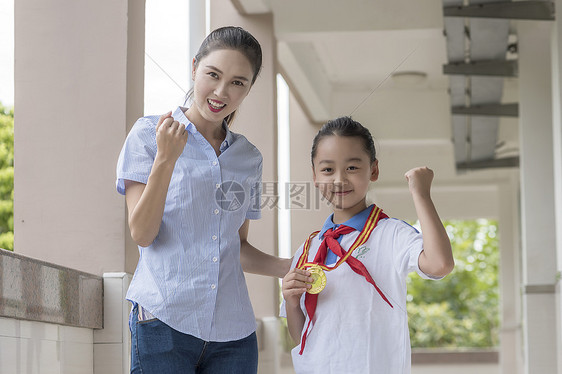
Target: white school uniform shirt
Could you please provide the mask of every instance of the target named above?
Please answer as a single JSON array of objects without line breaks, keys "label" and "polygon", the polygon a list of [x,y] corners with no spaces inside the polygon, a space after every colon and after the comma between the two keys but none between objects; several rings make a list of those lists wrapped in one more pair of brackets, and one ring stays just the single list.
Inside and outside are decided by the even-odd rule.
[{"label": "white school uniform shirt", "polygon": [[[356,249],[352,255],[363,263],[378,286],[393,306],[393,309],[383,300],[374,287],[362,276],[354,272],[346,262],[334,270],[326,272],[327,282],[325,289],[320,293],[303,354],[299,356],[300,344],[291,351],[295,373],[300,374],[405,374],[410,373],[411,353],[406,306],[406,276],[413,270],[425,279],[436,279],[426,275],[419,269],[418,258],[423,249],[422,235],[414,228],[401,220],[389,218],[380,220],[367,241]],[[322,240],[319,234],[311,240],[308,261],[313,261]],[[341,246],[347,251],[359,234],[358,230],[341,237]],[[301,298],[301,308],[306,318],[304,325],[306,327],[309,320],[304,303],[305,293]],[[303,250],[302,244],[294,257],[292,267],[295,266]],[[285,304],[283,299],[280,315],[286,317]]]},{"label": "white school uniform shirt", "polygon": [[[240,261],[240,239],[238,231],[245,219],[260,219],[260,190],[262,170],[262,155],[243,135],[231,132],[225,124],[226,138],[220,147],[221,153],[218,157],[213,148],[184,114],[185,108],[178,107],[172,115],[174,119],[185,125],[188,132],[187,144],[176,162],[169,186],[160,230],[154,241],[147,247],[139,247],[140,258],[127,294],[126,298],[174,329],[206,341],[230,341],[242,339],[255,331],[256,323]],[[126,138],[117,165],[117,191],[124,194],[124,180],[130,180],[146,184],[156,153],[156,126],[159,116],[148,116],[138,119]]]}]

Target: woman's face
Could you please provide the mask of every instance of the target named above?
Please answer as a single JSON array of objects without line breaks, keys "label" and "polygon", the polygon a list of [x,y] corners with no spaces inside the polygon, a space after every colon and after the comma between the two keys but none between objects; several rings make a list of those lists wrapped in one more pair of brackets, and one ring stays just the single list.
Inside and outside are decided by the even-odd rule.
[{"label": "woman's face", "polygon": [[236,110],[250,91],[253,74],[253,70],[250,62],[243,54],[236,50],[230,49],[220,49],[210,53],[200,61],[192,70],[192,77],[194,81],[194,102],[188,113],[190,120],[197,125],[203,121],[220,125],[224,118]]}]

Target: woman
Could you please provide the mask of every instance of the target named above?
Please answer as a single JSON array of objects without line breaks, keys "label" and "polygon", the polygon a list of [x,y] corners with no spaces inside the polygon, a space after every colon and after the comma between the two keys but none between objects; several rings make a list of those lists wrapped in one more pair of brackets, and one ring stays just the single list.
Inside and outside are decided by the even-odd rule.
[{"label": "woman", "polygon": [[140,258],[126,298],[133,303],[130,325],[132,340],[132,373],[255,373],[257,369],[257,347],[255,331],[255,319],[247,292],[243,271],[283,278],[289,268],[290,260],[267,255],[253,247],[247,240],[250,219],[259,219],[262,155],[245,137],[228,130],[236,110],[248,94],[260,71],[262,58],[260,45],[250,33],[238,27],[224,27],[213,31],[203,42],[193,61],[192,76],[194,87],[191,93],[192,105],[188,108],[181,107],[160,117],[152,116],[139,119],[131,130],[121,152],[117,168],[117,190],[126,195],[132,239],[139,245]]}]

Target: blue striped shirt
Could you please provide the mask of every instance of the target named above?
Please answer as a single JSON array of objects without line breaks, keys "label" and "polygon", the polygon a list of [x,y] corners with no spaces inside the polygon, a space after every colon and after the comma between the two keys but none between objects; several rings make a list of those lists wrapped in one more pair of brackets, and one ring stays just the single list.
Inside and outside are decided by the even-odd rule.
[{"label": "blue striped shirt", "polygon": [[[221,154],[217,157],[213,148],[184,114],[185,108],[179,107],[173,114],[174,119],[185,125],[189,133],[187,143],[175,166],[167,194],[162,222],[159,233],[151,245],[139,248],[140,258],[126,297],[130,301],[138,304],[157,318],[177,330],[207,341],[228,341],[241,339],[255,331],[256,325],[240,260],[240,240],[238,230],[246,219],[260,219],[260,191],[262,168],[262,155],[244,136],[231,132],[225,124],[226,137],[220,148]],[[117,166],[117,191],[124,195],[124,180],[130,180],[146,184],[157,150],[155,129],[159,116],[148,116],[138,120],[130,131],[120,154]]]}]

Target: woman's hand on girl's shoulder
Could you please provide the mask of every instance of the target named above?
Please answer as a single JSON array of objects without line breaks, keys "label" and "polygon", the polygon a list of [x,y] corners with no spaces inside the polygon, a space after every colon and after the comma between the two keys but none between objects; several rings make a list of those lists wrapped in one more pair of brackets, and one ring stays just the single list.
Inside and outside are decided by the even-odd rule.
[{"label": "woman's hand on girl's shoulder", "polygon": [[181,154],[187,142],[188,137],[188,133],[184,125],[175,120],[172,116],[172,112],[170,111],[160,117],[156,127],[157,157],[160,156],[163,160],[175,162]]}]

